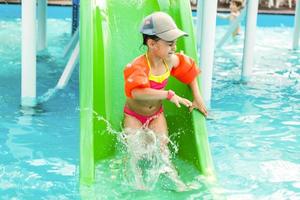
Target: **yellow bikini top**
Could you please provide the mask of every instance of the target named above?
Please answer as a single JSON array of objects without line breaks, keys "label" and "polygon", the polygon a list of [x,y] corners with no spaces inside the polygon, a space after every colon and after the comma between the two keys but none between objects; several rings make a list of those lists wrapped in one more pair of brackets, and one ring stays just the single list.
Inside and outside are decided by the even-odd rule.
[{"label": "yellow bikini top", "polygon": [[166,62],[165,61],[164,59],[163,62],[166,69],[166,72],[164,74],[160,75],[153,75],[151,72],[151,68],[150,61],[149,61],[147,53],[145,54],[146,58],[149,68],[149,80],[154,81],[158,83],[162,83],[165,80],[170,76],[170,71],[168,66]]}]

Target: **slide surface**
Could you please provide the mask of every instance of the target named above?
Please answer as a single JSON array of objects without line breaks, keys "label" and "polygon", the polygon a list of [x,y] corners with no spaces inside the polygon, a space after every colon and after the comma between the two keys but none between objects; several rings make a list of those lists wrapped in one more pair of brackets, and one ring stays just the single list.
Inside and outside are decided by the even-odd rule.
[{"label": "slide surface", "polygon": [[[87,0],[81,2],[80,11],[80,98],[80,178],[83,183],[92,183],[95,177],[94,173],[95,165],[103,159],[113,158],[115,151],[116,138],[114,135],[107,133],[107,128],[105,123],[97,118],[101,116],[109,121],[114,129],[120,130],[123,117],[123,108],[125,100],[124,88],[123,71],[124,67],[137,56],[143,54],[147,48],[142,47],[142,37],[139,31],[140,24],[143,18],[154,11],[164,11],[170,14],[175,20],[178,27],[188,33],[189,37],[179,39],[177,45],[177,51],[184,51],[184,53],[197,60],[196,43],[195,39],[190,5],[188,0],[97,0]],[[178,157],[188,161],[198,169],[200,174],[207,176],[214,176],[214,171],[204,118],[197,110],[190,114],[186,108],[179,108],[167,101],[164,104],[164,108],[167,119],[170,135],[180,133],[178,137],[174,137],[175,142],[179,145]],[[173,90],[180,95],[192,100],[191,92],[187,86],[171,77],[167,87]]]}]

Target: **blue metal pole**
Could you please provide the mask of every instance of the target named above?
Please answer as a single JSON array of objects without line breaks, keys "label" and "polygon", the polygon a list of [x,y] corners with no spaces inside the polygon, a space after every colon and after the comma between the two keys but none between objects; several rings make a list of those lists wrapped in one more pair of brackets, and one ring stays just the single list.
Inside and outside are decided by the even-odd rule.
[{"label": "blue metal pole", "polygon": [[74,34],[77,29],[79,25],[79,10],[80,0],[72,0],[72,35]]}]

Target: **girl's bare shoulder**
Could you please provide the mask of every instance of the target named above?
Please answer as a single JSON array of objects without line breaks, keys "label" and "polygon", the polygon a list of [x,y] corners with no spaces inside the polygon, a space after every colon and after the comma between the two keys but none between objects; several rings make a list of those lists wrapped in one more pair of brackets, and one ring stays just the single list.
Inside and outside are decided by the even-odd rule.
[{"label": "girl's bare shoulder", "polygon": [[167,60],[166,58],[166,61],[170,68],[172,68],[178,66],[179,62],[179,58],[178,57],[176,54],[172,54]]}]

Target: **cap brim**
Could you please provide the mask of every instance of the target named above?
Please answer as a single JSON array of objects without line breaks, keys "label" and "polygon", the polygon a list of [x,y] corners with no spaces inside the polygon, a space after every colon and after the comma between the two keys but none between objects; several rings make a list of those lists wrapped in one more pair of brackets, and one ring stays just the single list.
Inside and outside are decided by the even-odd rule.
[{"label": "cap brim", "polygon": [[182,31],[178,29],[175,29],[171,30],[161,33],[155,35],[162,39],[166,41],[173,41],[180,37],[184,36],[188,36],[188,34],[187,33]]}]

